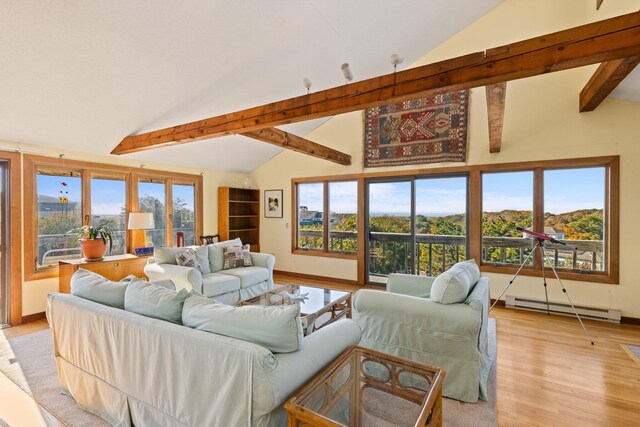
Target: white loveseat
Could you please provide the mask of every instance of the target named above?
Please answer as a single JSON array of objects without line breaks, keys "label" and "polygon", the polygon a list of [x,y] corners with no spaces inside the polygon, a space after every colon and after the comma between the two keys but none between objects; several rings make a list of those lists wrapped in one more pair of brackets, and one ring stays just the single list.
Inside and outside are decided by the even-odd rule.
[{"label": "white loveseat", "polygon": [[186,248],[157,248],[153,258],[149,259],[144,271],[150,281],[171,279],[175,284],[177,289],[193,289],[207,297],[223,303],[232,305],[236,304],[241,300],[251,298],[267,291],[273,287],[273,270],[276,258],[271,254],[259,253],[251,253],[252,266],[228,269],[223,269],[223,246],[242,246],[240,239],[235,239],[198,247],[194,246],[188,247],[195,251],[200,264],[204,269],[203,273],[196,268],[178,266],[175,260],[175,255]]},{"label": "white loveseat", "polygon": [[361,335],[358,325],[350,319],[340,320],[303,338],[302,349],[289,353],[274,354],[265,347],[245,341],[199,330],[100,304],[74,295],[55,293],[48,296],[47,316],[52,333],[59,380],[64,391],[72,396],[82,408],[100,416],[115,426],[258,426],[287,426],[286,413],[281,406],[290,395],[350,346],[358,343]]}]

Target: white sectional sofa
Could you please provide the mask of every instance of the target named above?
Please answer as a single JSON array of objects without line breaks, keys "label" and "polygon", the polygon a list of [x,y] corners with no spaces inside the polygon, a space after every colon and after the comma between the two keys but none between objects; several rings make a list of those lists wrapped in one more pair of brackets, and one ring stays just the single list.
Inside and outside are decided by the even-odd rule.
[{"label": "white sectional sofa", "polygon": [[[286,413],[281,406],[289,396],[351,345],[357,344],[361,337],[360,327],[350,319],[340,320],[305,337],[299,334],[302,346],[296,351],[285,353],[274,353],[261,345],[141,315],[127,310],[103,304],[119,305],[133,284],[129,284],[127,290],[108,289],[110,302],[99,303],[73,295],[55,293],[48,296],[47,316],[52,333],[59,380],[64,391],[72,396],[83,409],[98,415],[115,426],[287,426]],[[235,308],[224,305],[227,309],[241,311],[247,307]],[[87,288],[85,297],[95,290]]]},{"label": "white sectional sofa", "polygon": [[251,298],[267,291],[273,287],[273,270],[276,258],[271,254],[259,253],[250,253],[253,266],[228,269],[223,269],[223,246],[242,246],[240,239],[236,239],[198,247],[194,246],[188,247],[195,251],[200,264],[204,267],[202,272],[196,268],[185,267],[177,265],[175,255],[186,248],[157,248],[153,258],[149,259],[144,271],[150,281],[170,279],[175,283],[177,289],[193,289],[207,297],[223,303],[232,305],[236,304],[241,300]]}]

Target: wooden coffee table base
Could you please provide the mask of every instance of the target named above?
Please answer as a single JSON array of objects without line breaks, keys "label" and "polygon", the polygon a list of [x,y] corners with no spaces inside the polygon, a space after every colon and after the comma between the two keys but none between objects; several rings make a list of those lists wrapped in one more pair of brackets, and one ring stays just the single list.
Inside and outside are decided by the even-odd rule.
[{"label": "wooden coffee table base", "polygon": [[[289,426],[365,426],[378,416],[388,424],[402,426],[442,426],[442,383],[445,373],[442,369],[393,356],[358,346],[352,346],[289,399],[284,406],[289,414]],[[402,406],[402,413],[398,414],[400,408],[393,405]]]}]

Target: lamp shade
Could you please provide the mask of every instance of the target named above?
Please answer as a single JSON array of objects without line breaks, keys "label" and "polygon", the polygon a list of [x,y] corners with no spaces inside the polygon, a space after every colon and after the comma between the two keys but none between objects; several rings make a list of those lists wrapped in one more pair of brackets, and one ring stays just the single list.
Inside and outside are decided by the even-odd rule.
[{"label": "lamp shade", "polygon": [[133,212],[129,214],[128,229],[135,230],[154,229],[154,220],[153,213],[139,212]]}]

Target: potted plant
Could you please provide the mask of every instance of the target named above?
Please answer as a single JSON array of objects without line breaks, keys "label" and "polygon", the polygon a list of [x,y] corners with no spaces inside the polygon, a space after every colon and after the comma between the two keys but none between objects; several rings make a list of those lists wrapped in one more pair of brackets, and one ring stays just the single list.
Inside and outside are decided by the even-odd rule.
[{"label": "potted plant", "polygon": [[106,252],[107,240],[109,241],[109,250],[112,251],[113,231],[110,227],[108,222],[105,223],[102,223],[95,227],[88,225],[70,231],[69,233],[75,233],[73,244],[74,246],[77,241],[80,241],[83,257],[88,260],[101,260],[104,256]]}]

